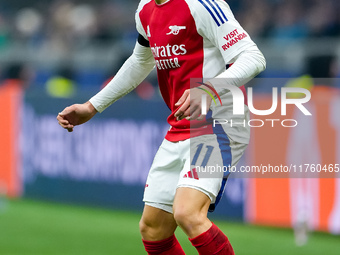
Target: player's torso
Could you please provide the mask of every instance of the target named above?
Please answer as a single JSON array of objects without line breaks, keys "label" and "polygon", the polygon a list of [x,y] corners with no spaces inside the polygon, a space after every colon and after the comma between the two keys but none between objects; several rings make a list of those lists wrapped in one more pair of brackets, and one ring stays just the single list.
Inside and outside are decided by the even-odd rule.
[{"label": "player's torso", "polygon": [[198,34],[196,25],[187,2],[184,0],[170,0],[162,5],[158,5],[152,0],[144,6],[139,15],[142,25],[150,43],[150,46],[156,62],[159,83],[162,95],[169,108],[174,111],[174,105],[181,96],[185,90],[190,88],[190,78],[202,78],[204,53],[203,48],[203,40],[202,36]]}]

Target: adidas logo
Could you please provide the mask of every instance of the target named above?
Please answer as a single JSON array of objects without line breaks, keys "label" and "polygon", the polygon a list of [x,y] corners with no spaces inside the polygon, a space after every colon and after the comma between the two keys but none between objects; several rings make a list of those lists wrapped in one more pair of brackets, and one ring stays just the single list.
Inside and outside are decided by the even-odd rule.
[{"label": "adidas logo", "polygon": [[199,179],[196,168],[194,168],[190,171],[187,171],[189,172],[182,177],[184,178],[193,178],[197,180],[199,180]]}]

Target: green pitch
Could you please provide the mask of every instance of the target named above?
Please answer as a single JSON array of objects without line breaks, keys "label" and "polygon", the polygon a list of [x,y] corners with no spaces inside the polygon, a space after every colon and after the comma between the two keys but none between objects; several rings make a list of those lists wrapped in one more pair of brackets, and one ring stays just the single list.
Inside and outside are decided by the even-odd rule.
[{"label": "green pitch", "polygon": [[[92,254],[99,255],[103,254],[132,255],[145,254],[138,231],[138,222],[140,217],[139,213],[123,212],[97,209],[24,200],[10,201],[4,206],[0,204],[0,255],[18,254],[23,255],[30,254],[35,255],[56,254],[61,255]],[[339,254],[340,246],[340,237],[321,233],[314,233],[305,247],[295,247],[292,230],[250,226],[238,223],[215,221],[218,226],[227,234],[233,245],[237,255],[288,255]],[[187,254],[197,254],[181,230],[177,230],[177,236]]]}]

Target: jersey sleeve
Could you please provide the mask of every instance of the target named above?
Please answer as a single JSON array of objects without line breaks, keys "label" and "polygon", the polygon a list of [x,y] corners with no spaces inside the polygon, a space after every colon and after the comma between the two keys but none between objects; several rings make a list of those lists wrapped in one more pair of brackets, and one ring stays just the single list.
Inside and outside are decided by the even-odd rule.
[{"label": "jersey sleeve", "polygon": [[134,50],[132,54],[121,67],[118,72],[110,82],[99,92],[89,100],[94,107],[98,112],[102,112],[109,106],[116,101],[130,92],[134,89],[145,79],[155,66],[155,62],[150,48],[140,45],[137,40]]},{"label": "jersey sleeve", "polygon": [[[147,41],[148,41],[147,33],[146,32],[143,27],[142,23],[140,19],[140,12],[145,4],[149,2],[151,0],[142,0],[139,4],[138,8],[137,8],[135,16],[136,28],[139,34]],[[137,39],[139,40],[142,38]]]},{"label": "jersey sleeve", "polygon": [[246,49],[255,45],[247,32],[242,27],[235,18],[228,4],[223,0],[187,0],[193,4],[192,12],[195,19],[198,32],[214,46],[218,48],[222,55],[226,64],[230,64],[234,58]]}]

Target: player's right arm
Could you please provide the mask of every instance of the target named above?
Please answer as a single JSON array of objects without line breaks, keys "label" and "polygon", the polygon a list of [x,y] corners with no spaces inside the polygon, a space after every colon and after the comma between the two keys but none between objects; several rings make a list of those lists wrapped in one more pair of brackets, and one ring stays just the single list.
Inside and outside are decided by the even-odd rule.
[{"label": "player's right arm", "polygon": [[102,112],[113,103],[136,88],[149,74],[155,66],[155,61],[149,45],[148,38],[144,30],[139,17],[139,12],[147,1],[141,1],[135,16],[136,26],[139,36],[132,54],[125,62],[112,80],[98,93],[87,102],[83,104],[74,104],[64,109],[57,117],[59,124],[70,132],[73,131],[74,126],[82,124],[88,121],[98,112]]},{"label": "player's right arm", "polygon": [[151,72],[155,65],[154,59],[147,41],[142,35],[139,35],[133,53],[122,66],[113,79],[109,82],[107,86],[94,96],[87,102],[83,104],[75,104],[68,107],[58,114],[57,119],[61,126],[71,132],[73,131],[74,126],[82,124],[89,120],[98,112],[102,112],[113,103],[136,88],[147,76]]},{"label": "player's right arm", "polygon": [[127,60],[120,69],[113,79],[109,82],[107,86],[94,96],[89,101],[99,113],[104,110],[113,103],[130,92],[138,86],[149,74],[155,66],[155,62],[148,43],[150,43],[140,34],[136,43],[133,53]]},{"label": "player's right arm", "polygon": [[91,119],[97,112],[97,111],[90,102],[87,102],[83,104],[75,104],[65,108],[63,111],[58,114],[57,119],[59,123],[62,127],[66,129],[70,132],[72,132],[75,125],[79,125],[84,123]]}]

